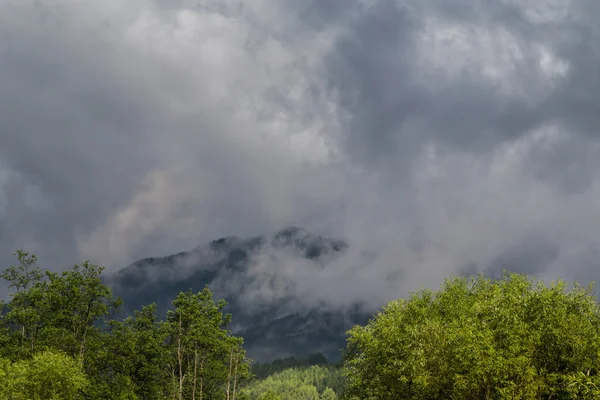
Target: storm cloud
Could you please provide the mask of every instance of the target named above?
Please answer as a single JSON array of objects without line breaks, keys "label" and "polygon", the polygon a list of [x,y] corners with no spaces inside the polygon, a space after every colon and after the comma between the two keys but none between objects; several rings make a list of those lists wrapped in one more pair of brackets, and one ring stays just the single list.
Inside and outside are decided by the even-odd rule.
[{"label": "storm cloud", "polygon": [[599,278],[600,222],[600,72],[599,31],[600,3],[586,0],[477,1],[324,0],[186,1],[146,0],[87,2],[71,0],[5,0],[0,7],[0,263],[8,266],[17,247],[36,253],[44,265],[57,270],[87,259],[115,269],[142,257],[168,255],[228,234],[246,237],[274,231],[293,224],[315,233],[345,239],[351,248],[329,268],[311,274],[287,267],[299,295],[341,301],[363,299],[382,301],[418,288],[435,286],[448,275],[509,268],[545,278],[561,277],[585,282]]}]

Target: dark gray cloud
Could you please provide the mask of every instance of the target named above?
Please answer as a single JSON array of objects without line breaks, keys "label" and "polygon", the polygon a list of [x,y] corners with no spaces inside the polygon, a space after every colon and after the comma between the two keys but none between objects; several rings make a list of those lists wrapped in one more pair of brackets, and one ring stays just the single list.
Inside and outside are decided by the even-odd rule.
[{"label": "dark gray cloud", "polygon": [[589,0],[498,1],[494,2],[365,0],[340,1],[238,0],[218,1],[107,0],[94,5],[68,0],[37,1],[11,0],[0,5],[0,262],[7,265],[15,248],[28,248],[55,270],[86,258],[115,268],[143,256],[170,254],[224,235],[252,236],[294,223],[314,232],[342,237],[352,243],[352,250],[319,275],[286,269],[286,279],[299,294],[380,301],[422,286],[430,286],[470,264],[483,271],[494,271],[508,262],[515,269],[547,277],[596,279],[594,252],[599,248],[599,176],[600,76],[597,72],[600,6]]}]

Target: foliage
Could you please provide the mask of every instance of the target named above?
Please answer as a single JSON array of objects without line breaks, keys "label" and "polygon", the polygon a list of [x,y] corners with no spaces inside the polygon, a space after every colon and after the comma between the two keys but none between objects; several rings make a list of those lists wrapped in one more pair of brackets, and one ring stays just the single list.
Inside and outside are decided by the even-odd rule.
[{"label": "foliage", "polygon": [[162,322],[157,319],[154,303],[122,321],[113,320],[108,322],[108,328],[90,350],[90,357],[88,357],[88,373],[93,377],[94,391],[89,397],[95,399],[134,399],[138,398],[149,399],[168,398],[173,391],[166,349],[164,343],[166,336],[162,327]]},{"label": "foliage", "polygon": [[329,362],[325,356],[321,353],[316,353],[303,357],[297,357],[293,356],[276,359],[270,362],[264,363],[256,363],[252,365],[252,372],[256,379],[262,379],[268,376],[286,369],[304,367],[318,365],[325,366],[329,365]]},{"label": "foliage", "polygon": [[[9,288],[16,290],[11,293],[12,301],[2,307],[6,311],[2,317],[3,338],[5,342],[4,350],[11,344],[19,344],[13,347],[13,352],[11,356],[23,357],[31,353],[34,348],[38,331],[40,327],[42,314],[39,310],[43,307],[44,299],[44,292],[42,291],[44,275],[41,269],[36,266],[37,259],[35,255],[30,255],[26,252],[20,250],[14,253],[19,262],[19,266],[12,266],[4,270],[0,275],[9,284]],[[12,336],[9,328],[13,328],[14,333]]]},{"label": "foliage", "polygon": [[0,394],[2,399],[13,400],[72,400],[83,399],[83,393],[88,385],[88,380],[78,361],[62,353],[54,351],[46,351],[37,354],[31,359],[22,360],[12,363],[7,360],[0,360]]},{"label": "foliage", "polygon": [[570,289],[562,280],[548,286],[517,274],[505,274],[501,280],[455,278],[447,280],[438,292],[420,291],[408,299],[391,302],[364,327],[357,326],[350,331],[343,369],[328,364],[324,356],[319,354],[301,358],[292,357],[252,366],[260,380],[252,381],[251,362],[246,356],[242,339],[233,335],[230,329],[231,315],[222,313],[226,302],[215,300],[208,287],[197,293],[191,291],[178,293],[164,320],[158,318],[156,304],[149,304],[125,319],[114,319],[122,303],[102,281],[103,267],[85,262],[58,274],[36,267],[36,257],[20,250],[16,254],[19,264],[1,273],[11,290],[9,302],[0,304],[0,398],[12,400],[31,399],[155,400],[178,399],[244,400],[423,399],[600,399],[600,309],[590,289],[576,285]]},{"label": "foliage", "polygon": [[250,363],[245,354],[242,340],[231,333],[228,328],[232,316],[223,314],[224,301],[215,302],[208,287],[198,293],[180,293],[174,301],[165,321],[158,320],[155,303],[144,307],[132,316],[121,320],[110,319],[119,309],[121,302],[102,281],[103,268],[85,261],[59,274],[35,267],[36,258],[20,250],[16,254],[20,265],[6,269],[0,276],[7,280],[12,291],[10,302],[0,305],[0,358],[0,398],[5,399],[117,399],[124,400],[147,399],[217,399],[234,400],[239,397],[240,389],[251,377]]},{"label": "foliage", "polygon": [[505,273],[501,280],[493,281],[481,277],[469,280],[465,278],[447,280],[439,292],[422,291],[414,294],[407,300],[392,301],[365,327],[356,327],[351,330],[345,357],[345,371],[348,377],[347,395],[351,399],[548,399],[593,398],[598,394],[597,384],[600,349],[600,312],[590,289],[577,286],[568,291],[565,282],[559,281],[548,287],[541,282],[536,283],[522,275]]},{"label": "foliage", "polygon": [[243,392],[251,400],[266,400],[270,399],[287,400],[328,400],[337,398],[334,388],[340,389],[343,385],[343,377],[340,369],[320,366],[312,366],[303,368],[291,368],[274,374],[263,380],[254,383],[245,388]]},{"label": "foliage", "polygon": [[235,397],[238,383],[248,378],[250,374],[249,363],[246,359],[241,339],[229,335],[227,328],[231,320],[231,316],[223,314],[222,309],[227,304],[224,300],[214,303],[211,291],[207,287],[202,291],[196,294],[190,290],[186,293],[180,293],[174,301],[175,309],[168,312],[165,326],[167,331],[168,347],[171,351],[174,362],[173,367],[177,381],[177,394],[179,399],[188,398],[202,398],[207,396],[212,399],[221,391],[225,381],[225,394],[227,398]]}]

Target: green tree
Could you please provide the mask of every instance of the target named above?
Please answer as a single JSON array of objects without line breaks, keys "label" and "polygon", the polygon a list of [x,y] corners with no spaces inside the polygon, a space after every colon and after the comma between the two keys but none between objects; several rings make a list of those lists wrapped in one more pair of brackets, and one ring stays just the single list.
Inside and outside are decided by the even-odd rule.
[{"label": "green tree", "polygon": [[[409,299],[390,302],[366,327],[355,327],[350,331],[345,358],[345,371],[348,377],[347,398],[355,399],[568,399],[583,393],[598,376],[600,349],[600,311],[590,289],[577,286],[568,291],[565,282],[560,281],[548,287],[541,282],[536,283],[522,275],[505,273],[501,280],[493,281],[482,277],[471,279],[448,279],[438,292],[423,291],[413,294]],[[588,383],[580,379],[581,373],[590,378]]]},{"label": "green tree", "polygon": [[[17,254],[21,266],[8,268],[2,275],[16,291],[11,294],[11,300],[5,307],[5,312],[0,318],[0,336],[3,345],[1,349],[3,355],[13,361],[26,360],[40,351],[53,349],[64,352],[78,359],[86,372],[90,372],[91,364],[87,362],[86,349],[91,346],[98,350],[102,349],[107,337],[100,328],[104,318],[117,309],[120,301],[112,296],[110,288],[102,283],[101,276],[103,268],[86,262],[60,274],[42,270],[34,266],[36,257],[20,250]],[[128,377],[113,374],[115,364],[106,370],[113,380],[121,379],[115,388],[127,388]],[[90,379],[95,383],[104,382],[98,379]],[[117,398],[113,393],[107,398]],[[90,385],[89,390],[93,391],[94,385]],[[96,359],[100,351],[95,351]]]},{"label": "green tree", "polygon": [[337,398],[336,394],[332,388],[326,385],[330,381],[332,381],[331,377],[340,374],[340,370],[321,366],[312,366],[303,368],[291,368],[274,374],[262,380],[254,382],[244,388],[243,393],[251,400],[259,400],[275,398],[282,400],[312,400],[333,399]]},{"label": "green tree", "polygon": [[173,302],[175,309],[168,312],[165,326],[168,334],[167,341],[173,355],[172,367],[177,387],[177,399],[189,398],[193,399],[210,398],[223,395],[229,400],[235,400],[236,381],[242,377],[242,373],[249,373],[249,368],[241,348],[241,341],[231,336],[228,327],[232,317],[222,311],[226,304],[224,300],[215,303],[212,292],[207,287],[197,294],[190,291],[180,293]]},{"label": "green tree", "polygon": [[46,334],[46,339],[53,347],[58,348],[78,358],[84,364],[88,342],[98,337],[100,331],[97,324],[104,318],[117,310],[121,304],[120,299],[113,297],[111,289],[101,281],[101,274],[104,268],[88,262],[76,265],[70,269],[59,274],[47,271],[48,282],[46,293],[47,312],[50,318],[47,325]]},{"label": "green tree", "polygon": [[37,257],[22,250],[18,250],[14,255],[15,255],[19,262],[19,266],[11,266],[4,270],[0,275],[0,277],[6,280],[9,284],[9,288],[14,288],[17,294],[18,292],[25,291],[36,283],[42,280],[44,275],[41,269],[36,266],[37,261]]},{"label": "green tree", "polygon": [[[40,268],[36,266],[37,259],[35,255],[31,255],[19,249],[15,254],[19,262],[19,266],[12,266],[4,270],[0,275],[8,284],[10,289],[15,289],[10,294],[11,300],[7,305],[1,304],[0,311],[6,307],[6,313],[2,317],[2,328],[4,332],[5,346],[2,348],[11,352],[13,357],[24,357],[34,352],[39,331],[43,323],[43,314],[45,288],[44,274]],[[8,334],[10,327],[16,327],[12,335]]]},{"label": "green tree", "polygon": [[79,363],[74,359],[64,354],[53,351],[47,351],[35,355],[32,359],[24,360],[12,363],[6,360],[0,360],[0,398],[10,400],[74,400],[83,399],[83,394],[88,385],[88,380]]},{"label": "green tree", "polygon": [[226,400],[235,400],[239,393],[239,387],[247,383],[252,376],[251,372],[250,361],[246,356],[245,350],[243,348],[243,339],[238,337],[230,336],[228,342],[229,352],[228,369],[225,392],[226,394]]},{"label": "green tree", "polygon": [[330,363],[323,353],[314,353],[303,357],[287,356],[289,357],[280,358],[264,363],[254,363],[252,366],[252,373],[255,375],[256,379],[262,379],[277,372],[278,372],[291,368],[301,368],[316,365],[328,366]]},{"label": "green tree", "polygon": [[280,395],[276,394],[273,390],[267,390],[267,391],[259,395],[258,400],[283,400],[283,399]]},{"label": "green tree", "polygon": [[321,393],[320,400],[333,400],[337,399],[337,397],[335,393],[332,389],[328,387]]},{"label": "green tree", "polygon": [[156,304],[150,304],[123,321],[113,320],[108,323],[108,330],[102,334],[99,340],[94,341],[89,348],[86,370],[92,379],[93,392],[89,398],[100,399],[135,398],[146,399],[154,399],[173,398],[173,390],[168,361],[168,351],[164,344],[166,337],[163,327],[156,314]]},{"label": "green tree", "polygon": [[589,376],[591,375],[579,371],[577,374],[568,376],[567,380],[568,384],[568,392],[571,399],[582,399],[591,400],[600,398],[600,378],[596,375]]},{"label": "green tree", "polygon": [[[223,313],[224,301],[215,302],[208,287],[198,293],[181,293],[174,301],[174,310],[169,311],[165,322],[157,318],[155,303],[147,306],[124,320],[106,320],[117,313],[121,302],[102,281],[103,267],[86,262],[60,273],[35,268],[36,257],[20,250],[17,254],[20,266],[7,268],[0,276],[7,280],[13,292],[8,304],[0,304],[0,399],[91,399],[95,400],[178,399],[247,400],[239,388],[250,379],[250,363],[244,351],[242,339],[232,335],[228,327],[232,316]],[[59,363],[64,364],[53,373],[48,371]],[[68,384],[72,386],[72,393],[63,387]]]}]

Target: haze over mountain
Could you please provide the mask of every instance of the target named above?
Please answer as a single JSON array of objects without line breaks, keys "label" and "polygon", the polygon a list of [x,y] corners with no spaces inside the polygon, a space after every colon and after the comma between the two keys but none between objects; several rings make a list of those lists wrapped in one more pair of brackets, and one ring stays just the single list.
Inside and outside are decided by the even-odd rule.
[{"label": "haze over mountain", "polygon": [[157,302],[165,311],[165,300],[167,305],[182,290],[186,291],[189,287],[199,291],[208,283],[217,297],[226,297],[232,306],[244,312],[260,312],[263,305],[271,309],[275,302],[283,314],[268,315],[269,320],[273,319],[297,309],[293,302],[313,306],[312,302],[302,298],[295,292],[297,288],[297,279],[290,279],[292,273],[312,272],[316,275],[347,246],[344,242],[316,236],[298,228],[288,228],[269,236],[264,235],[245,239],[234,237],[221,238],[187,251],[165,257],[142,259],[120,270],[108,278],[112,285],[121,293],[129,307],[137,308],[151,302]]},{"label": "haze over mountain", "polygon": [[68,0],[4,0],[0,2],[0,266],[9,266],[18,247],[36,254],[43,265],[57,271],[87,259],[106,266],[113,272],[137,259],[172,254],[231,234],[245,239],[295,224],[322,237],[339,238],[351,245],[320,270],[304,267],[309,261],[284,255],[290,262],[274,263],[266,255],[255,265],[256,282],[278,270],[277,280],[251,292],[254,305],[290,292],[314,307],[327,303],[332,310],[358,303],[374,306],[422,287],[436,287],[446,276],[484,271],[492,276],[506,266],[547,279],[557,277],[585,282],[600,278],[600,145],[599,2],[590,0],[475,1],[414,0],[106,0],[95,2]]},{"label": "haze over mountain", "polygon": [[116,293],[122,297],[128,308],[124,311],[129,314],[147,304],[156,303],[162,315],[172,306],[171,302],[179,292],[188,290],[199,291],[208,285],[217,298],[225,298],[229,303],[226,310],[234,315],[233,330],[241,332],[245,339],[245,346],[252,358],[261,361],[289,355],[299,356],[319,352],[323,353],[330,359],[340,359],[340,350],[345,344],[345,331],[357,323],[365,323],[374,310],[366,304],[330,304],[323,300],[318,304],[303,295],[299,289],[297,275],[312,276],[315,280],[349,246],[342,241],[317,236],[295,227],[290,227],[271,235],[266,235],[245,239],[234,237],[222,238],[188,251],[160,258],[147,258],[138,261],[108,277],[107,281]]}]

